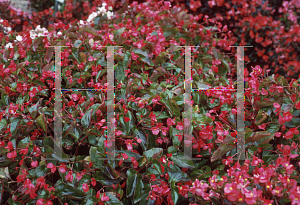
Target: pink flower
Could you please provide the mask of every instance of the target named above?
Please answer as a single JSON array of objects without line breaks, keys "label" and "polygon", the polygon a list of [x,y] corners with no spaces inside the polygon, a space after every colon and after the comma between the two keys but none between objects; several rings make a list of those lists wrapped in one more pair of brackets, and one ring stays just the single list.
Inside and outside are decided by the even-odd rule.
[{"label": "pink flower", "polygon": [[82,186],[82,188],[84,192],[88,192],[89,190],[89,186],[85,183],[83,183]]},{"label": "pink flower", "polygon": [[34,167],[38,167],[38,161],[33,161],[32,163],[31,161],[31,166]]},{"label": "pink flower", "polygon": [[127,150],[132,150],[133,149],[132,146],[132,140],[128,139],[125,141],[126,147],[127,145]]},{"label": "pink flower", "polygon": [[47,164],[47,168],[50,168],[52,173],[54,173],[56,170],[56,165],[55,167],[52,163],[48,163],[50,164]]},{"label": "pink flower", "polygon": [[152,132],[154,135],[158,135],[159,133],[159,128],[156,126],[151,128]]},{"label": "pink flower", "polygon": [[137,58],[140,57],[133,52],[131,52],[131,56],[133,60],[137,60]]},{"label": "pink flower", "polygon": [[65,180],[72,182],[73,180],[73,171],[69,171],[65,178],[67,179]]},{"label": "pink flower", "polygon": [[171,126],[175,125],[175,121],[173,119],[169,118],[167,120],[167,125],[170,126]]},{"label": "pink flower", "polygon": [[17,156],[17,152],[16,151],[12,151],[12,152],[7,153],[7,157],[11,159],[11,158],[15,158]]},{"label": "pink flower", "polygon": [[275,109],[276,107],[277,109],[281,107],[280,104],[279,104],[275,102],[273,105]]},{"label": "pink flower", "polygon": [[66,165],[65,164],[61,164],[59,167],[59,171],[62,173],[64,173],[68,170],[66,170]]},{"label": "pink flower", "polygon": [[79,96],[76,94],[72,94],[72,98],[74,101],[78,101],[79,100]]},{"label": "pink flower", "polygon": [[176,128],[176,129],[181,130],[185,129],[184,128],[184,126],[183,122],[178,122]]},{"label": "pink flower", "polygon": [[109,197],[107,196],[106,196],[105,192],[101,198],[101,201],[109,201]]},{"label": "pink flower", "polygon": [[258,194],[255,187],[254,189],[253,187],[253,191],[248,191],[250,190],[245,189],[245,194],[244,194],[246,198],[245,199],[246,203],[249,204],[255,204],[257,196],[258,196]]}]

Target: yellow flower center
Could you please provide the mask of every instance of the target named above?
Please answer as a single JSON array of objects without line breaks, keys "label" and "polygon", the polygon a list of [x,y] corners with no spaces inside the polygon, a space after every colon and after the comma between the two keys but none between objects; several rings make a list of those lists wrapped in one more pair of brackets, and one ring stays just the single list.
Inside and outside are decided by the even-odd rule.
[{"label": "yellow flower center", "polygon": [[279,193],[279,191],[277,190],[274,192]]},{"label": "yellow flower center", "polygon": [[212,184],[214,181],[215,180],[211,180]]},{"label": "yellow flower center", "polygon": [[233,190],[231,186],[230,189],[231,190]]},{"label": "yellow flower center", "polygon": [[267,184],[266,188],[270,188]]},{"label": "yellow flower center", "polygon": [[239,197],[239,201],[242,201],[244,199],[240,198]]},{"label": "yellow flower center", "polygon": [[253,193],[250,193],[251,196],[253,196]]}]

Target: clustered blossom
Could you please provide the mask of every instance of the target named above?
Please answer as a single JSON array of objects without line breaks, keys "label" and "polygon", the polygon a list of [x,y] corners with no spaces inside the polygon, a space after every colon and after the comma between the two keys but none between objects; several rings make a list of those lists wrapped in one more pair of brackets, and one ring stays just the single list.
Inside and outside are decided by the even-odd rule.
[{"label": "clustered blossom", "polygon": [[[98,7],[97,9],[99,10],[90,14],[87,20],[87,22],[90,22],[95,19],[98,15],[102,14],[106,14],[107,18],[110,19],[113,17],[114,13],[111,11],[109,10],[113,10],[112,9],[111,5],[110,8],[109,6],[107,11],[106,6],[107,4],[106,3],[102,3],[102,7]],[[80,23],[81,24],[85,23],[81,20]]]},{"label": "clustered blossom", "polygon": [[30,37],[31,39],[35,39],[36,37],[45,36],[50,32],[45,28],[44,28],[39,25],[38,25],[35,30],[30,30]]}]

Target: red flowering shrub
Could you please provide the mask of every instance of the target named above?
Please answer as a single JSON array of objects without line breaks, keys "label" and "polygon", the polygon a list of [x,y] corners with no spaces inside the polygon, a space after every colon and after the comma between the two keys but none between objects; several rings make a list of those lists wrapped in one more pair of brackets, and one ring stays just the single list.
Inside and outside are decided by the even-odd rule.
[{"label": "red flowering shrub", "polygon": [[[198,24],[199,16],[188,15],[167,1],[149,2],[142,4],[134,2],[129,6],[125,5],[115,13],[97,14],[91,23],[73,20],[68,24],[58,21],[46,29],[38,27],[34,30],[25,29],[20,32],[7,32],[0,34],[3,38],[0,53],[0,89],[1,93],[0,110],[0,168],[1,204],[181,204],[293,204],[298,204],[300,197],[298,151],[299,147],[300,107],[300,79],[288,81],[283,77],[271,76],[257,64],[251,70],[245,69],[245,136],[246,160],[238,162],[233,158],[237,155],[236,146],[236,79],[232,73],[236,68],[235,51],[232,58],[225,54],[235,42],[227,25],[210,25],[211,20],[205,17],[205,23]],[[115,88],[115,138],[116,160],[100,160],[106,157],[106,145],[109,141],[106,136],[107,94],[107,49],[102,46],[121,46],[114,52]],[[177,46],[197,46],[192,49],[192,102],[192,156],[200,160],[193,160],[184,153],[184,138],[183,131],[186,125],[183,115],[184,110],[185,50]],[[61,55],[62,88],[87,90],[62,91],[62,138],[63,160],[54,154],[56,147],[54,137],[55,70],[53,45],[63,45]],[[10,23],[6,20],[0,23],[6,28]],[[205,88],[219,88],[224,90],[202,90]]]}]

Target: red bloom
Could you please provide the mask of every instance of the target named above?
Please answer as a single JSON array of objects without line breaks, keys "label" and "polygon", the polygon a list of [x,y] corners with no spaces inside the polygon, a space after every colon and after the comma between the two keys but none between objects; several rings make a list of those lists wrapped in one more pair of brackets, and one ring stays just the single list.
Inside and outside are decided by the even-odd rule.
[{"label": "red bloom", "polygon": [[103,201],[109,201],[109,197],[107,196],[106,196],[105,192],[101,198],[101,201],[105,202]]},{"label": "red bloom", "polygon": [[84,192],[88,192],[89,190],[89,186],[85,183],[83,183],[82,186],[82,188]]},{"label": "red bloom", "polygon": [[59,167],[59,171],[62,173],[64,173],[68,170],[66,170],[66,165],[65,164],[61,164]]},{"label": "red bloom", "polygon": [[17,152],[16,151],[12,151],[12,152],[7,153],[7,157],[11,159],[11,158],[15,158],[17,156]]}]

